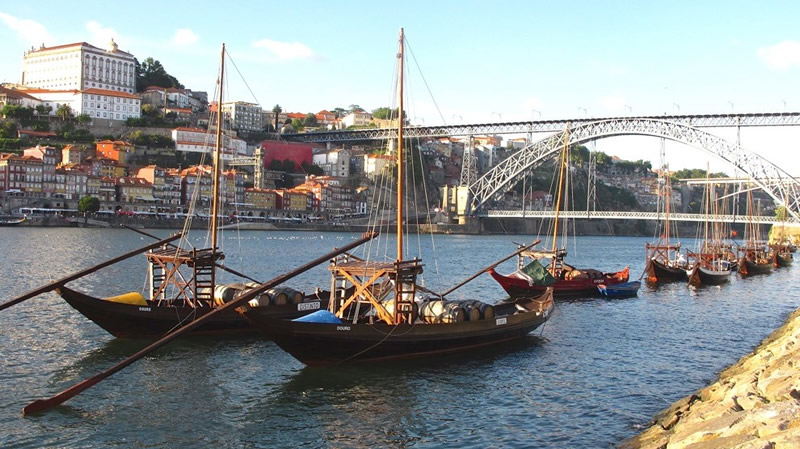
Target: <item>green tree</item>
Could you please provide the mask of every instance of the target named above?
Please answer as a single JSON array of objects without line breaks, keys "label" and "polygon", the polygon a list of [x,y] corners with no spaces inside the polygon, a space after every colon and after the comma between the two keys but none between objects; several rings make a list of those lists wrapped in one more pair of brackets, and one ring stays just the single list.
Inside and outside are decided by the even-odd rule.
[{"label": "green tree", "polygon": [[160,109],[151,104],[145,104],[141,106],[141,112],[143,116],[150,117],[155,117],[159,115],[160,115]]},{"label": "green tree", "polygon": [[49,115],[52,110],[52,106],[48,105],[44,105],[40,104],[35,107],[36,113],[40,116],[45,116]]},{"label": "green tree", "polygon": [[71,107],[67,104],[61,104],[56,111],[56,116],[63,121],[65,121],[74,117]]},{"label": "green tree", "polygon": [[24,107],[20,105],[10,104],[6,104],[0,111],[0,115],[14,120],[24,127],[30,126],[34,120],[34,109],[31,107]]},{"label": "green tree", "polygon": [[281,171],[283,171],[289,173],[294,173],[296,170],[296,166],[295,162],[289,159],[285,159],[282,163],[282,167]]},{"label": "green tree", "polygon": [[76,118],[77,123],[82,124],[80,125],[85,125],[91,122],[91,117],[86,113],[81,113],[83,114],[79,114]]},{"label": "green tree", "polygon": [[349,112],[352,112],[364,110],[358,105],[356,104],[351,104],[348,108]]},{"label": "green tree", "polygon": [[98,211],[100,207],[100,203],[99,199],[91,196],[84,196],[79,200],[78,207],[79,212],[82,212],[85,216],[87,212],[88,213],[93,213]]},{"label": "green tree", "polygon": [[380,107],[378,108],[373,110],[371,113],[374,119],[378,119],[385,120],[390,118],[390,114],[392,113],[391,109],[387,107]]},{"label": "green tree", "polygon": [[291,123],[291,126],[298,132],[303,130],[304,129],[303,122],[299,119],[293,119]]},{"label": "green tree", "polygon": [[347,111],[346,109],[339,107],[335,107],[337,108],[333,108],[332,112],[333,112],[336,118],[340,118],[343,116],[344,116]]},{"label": "green tree", "polygon": [[17,133],[18,129],[16,123],[11,120],[0,120],[0,138],[8,139],[12,139],[17,138]]},{"label": "green tree", "polygon": [[316,165],[310,164],[304,161],[301,165],[303,172],[309,175],[313,175],[318,176],[325,174],[322,168]]},{"label": "green tree", "polygon": [[780,206],[775,209],[775,216],[777,220],[783,221],[787,219],[787,210],[785,206]]},{"label": "green tree", "polygon": [[157,86],[165,88],[185,88],[174,76],[169,74],[158,60],[154,60],[152,57],[148,57],[140,64],[135,60],[136,78],[136,83],[137,91],[142,92],[147,86]]},{"label": "green tree", "polygon": [[276,104],[272,109],[272,111],[274,119],[274,127],[276,130],[279,129],[279,117],[280,115],[283,111],[282,107],[278,104]]},{"label": "green tree", "polygon": [[318,125],[317,120],[315,114],[311,113],[307,113],[303,121],[303,125],[309,127],[313,127]]},{"label": "green tree", "polygon": [[[373,118],[382,120],[395,119],[399,116],[399,108],[392,109],[388,107],[379,107],[371,112]],[[407,121],[407,115],[405,110],[403,119]]]}]

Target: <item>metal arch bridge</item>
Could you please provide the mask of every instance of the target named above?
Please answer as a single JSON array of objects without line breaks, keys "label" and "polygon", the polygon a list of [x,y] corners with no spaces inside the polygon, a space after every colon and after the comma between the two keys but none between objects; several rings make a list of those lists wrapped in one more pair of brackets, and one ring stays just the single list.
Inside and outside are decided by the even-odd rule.
[{"label": "metal arch bridge", "polygon": [[[741,223],[776,224],[796,224],[800,221],[793,219],[782,221],[775,217],[765,216],[756,216],[751,218],[741,215],[718,214],[712,215],[680,213],[670,213],[670,221],[702,222],[707,220],[711,222]],[[585,219],[654,220],[665,221],[665,213],[630,211],[632,212],[596,211],[561,211],[558,217],[570,219]],[[555,218],[555,211],[492,210],[485,210],[474,214],[479,217],[490,218]]]},{"label": "metal arch bridge", "polygon": [[[572,126],[610,120],[663,120],[695,128],[740,127],[800,126],[800,112],[786,113],[711,114],[707,115],[677,115],[568,119],[511,122],[430,126],[409,126],[404,129],[404,137],[409,138],[444,137],[490,134],[512,134],[562,132],[568,124]],[[289,141],[315,143],[339,143],[389,139],[396,138],[398,131],[394,128],[373,128],[360,130],[320,132],[280,135],[281,139]]]},{"label": "metal arch bridge", "polygon": [[516,183],[520,176],[535,168],[556,155],[566,145],[578,144],[599,138],[628,135],[642,135],[667,138],[709,152],[746,174],[756,184],[780,204],[785,204],[790,215],[800,220],[800,182],[774,164],[754,153],[748,151],[719,137],[689,125],[660,118],[620,118],[589,122],[584,122],[531,144],[500,163],[468,187],[470,195],[469,208],[465,215],[472,215],[500,192]]}]

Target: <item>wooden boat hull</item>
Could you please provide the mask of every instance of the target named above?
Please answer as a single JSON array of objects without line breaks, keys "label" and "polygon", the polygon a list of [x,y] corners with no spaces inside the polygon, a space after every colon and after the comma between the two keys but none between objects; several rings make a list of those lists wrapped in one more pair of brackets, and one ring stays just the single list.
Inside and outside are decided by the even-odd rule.
[{"label": "wooden boat hull", "polygon": [[334,324],[301,322],[277,319],[261,308],[250,308],[241,312],[256,327],[288,353],[306,365],[331,365],[347,362],[370,362],[420,357],[466,350],[493,345],[524,337],[547,320],[553,308],[552,290],[537,298],[542,306],[539,310],[531,310],[520,313],[514,301],[494,305],[497,315],[493,319],[441,324],[426,324],[422,323],[391,325],[383,323]]},{"label": "wooden boat hull", "polygon": [[739,263],[739,270],[740,274],[745,275],[750,275],[767,274],[771,272],[773,268],[772,263],[757,263],[747,259],[742,259]]},{"label": "wooden boat hull", "polygon": [[601,294],[608,297],[619,298],[623,298],[636,296],[641,285],[641,282],[637,281],[629,282],[612,286],[606,286],[601,284],[598,289]]},{"label": "wooden boat hull", "polygon": [[700,285],[720,285],[730,281],[731,270],[714,270],[706,267],[698,266],[692,270],[689,276],[689,281],[691,285],[699,286]]},{"label": "wooden boat hull", "polygon": [[669,282],[687,280],[687,273],[685,269],[671,266],[664,263],[664,262],[654,259],[650,259],[647,270],[648,276],[647,280],[651,282]]},{"label": "wooden boat hull", "polygon": [[27,219],[24,217],[16,219],[6,219],[0,218],[0,227],[5,227],[16,226],[24,222]]},{"label": "wooden boat hull", "polygon": [[[612,286],[628,282],[629,278],[629,268],[623,270],[615,273],[604,273],[600,276],[596,278],[562,279],[558,279],[551,285],[555,298],[573,298],[577,297],[598,295],[598,285],[603,284],[607,286]],[[493,268],[487,271],[503,288],[511,297],[520,297],[540,295],[546,291],[548,286],[531,285],[527,280],[511,276],[507,276],[497,273]]]},{"label": "wooden boat hull", "polygon": [[791,266],[793,262],[793,258],[792,254],[787,252],[788,253],[776,253],[773,265],[775,268],[782,267],[786,267]]},{"label": "wooden boat hull", "polygon": [[[117,303],[91,296],[62,286],[55,291],[74,308],[106,331],[118,338],[153,338],[162,336],[169,332],[204,316],[213,309],[207,307],[201,308],[160,306],[150,300],[146,306]],[[242,316],[232,310],[218,314],[190,333],[194,335],[209,335],[251,333],[256,332]],[[328,306],[326,299],[296,304],[274,305],[263,308],[276,318],[295,318]]]}]

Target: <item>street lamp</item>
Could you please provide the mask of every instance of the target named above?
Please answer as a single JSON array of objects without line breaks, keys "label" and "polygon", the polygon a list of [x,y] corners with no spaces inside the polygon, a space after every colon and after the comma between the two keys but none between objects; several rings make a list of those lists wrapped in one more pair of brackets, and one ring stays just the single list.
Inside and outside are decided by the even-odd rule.
[{"label": "street lamp", "polygon": [[732,112],[734,109],[734,103],[730,101],[727,102],[730,104]]},{"label": "street lamp", "polygon": [[629,115],[632,115],[632,110],[631,106],[630,106],[626,104],[624,106],[628,111]]},{"label": "street lamp", "polygon": [[579,112],[581,110],[584,112],[584,116],[588,116],[588,112],[586,108],[580,107],[578,107]]},{"label": "street lamp", "polygon": [[492,116],[497,115],[498,117],[498,121],[502,121],[502,118],[501,113],[497,112],[492,112],[490,117],[494,117]]},{"label": "street lamp", "polygon": [[453,121],[455,121],[457,117],[458,118],[460,123],[463,123],[463,117],[461,115],[457,114],[453,114],[452,117]]},{"label": "street lamp", "polygon": [[534,114],[532,113],[537,113],[540,120],[542,118],[542,114],[541,111],[534,109],[531,110],[532,115]]}]

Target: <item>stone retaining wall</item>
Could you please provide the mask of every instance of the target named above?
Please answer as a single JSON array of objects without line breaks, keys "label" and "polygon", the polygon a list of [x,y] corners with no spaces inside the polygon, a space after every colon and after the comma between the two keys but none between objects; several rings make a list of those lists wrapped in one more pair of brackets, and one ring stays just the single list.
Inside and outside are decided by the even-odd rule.
[{"label": "stone retaining wall", "polygon": [[797,341],[800,336],[800,309],[792,314],[784,325],[769,336],[752,352],[721,373],[715,383],[680,400],[667,409],[656,415],[649,428],[635,437],[623,443],[619,448],[626,449],[766,449],[800,448],[800,346]]}]

